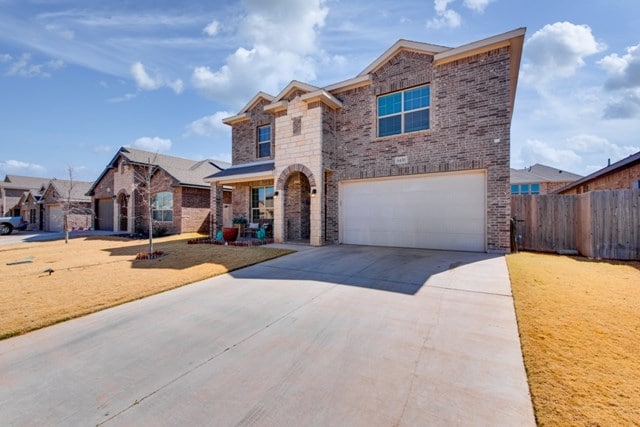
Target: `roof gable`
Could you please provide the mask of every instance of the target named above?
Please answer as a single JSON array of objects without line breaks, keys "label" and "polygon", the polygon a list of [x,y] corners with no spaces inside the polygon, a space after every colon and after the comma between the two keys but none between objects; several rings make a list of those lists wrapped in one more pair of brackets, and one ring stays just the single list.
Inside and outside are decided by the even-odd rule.
[{"label": "roof gable", "polygon": [[608,174],[617,172],[617,171],[631,166],[635,164],[640,163],[640,151],[619,161],[609,165],[566,186],[556,191],[558,192],[562,192],[578,186],[585,183],[593,180],[600,177]]},{"label": "roof gable", "polygon": [[261,91],[260,91],[241,109],[240,113],[245,113],[251,110],[259,101],[265,99],[268,103],[273,102],[274,98],[273,96]]},{"label": "roof gable", "polygon": [[287,98],[290,93],[297,90],[306,93],[314,92],[320,89],[318,87],[295,80],[293,80],[272,100],[272,104]]},{"label": "roof gable", "polygon": [[357,76],[360,77],[373,73],[393,57],[402,51],[408,51],[432,55],[446,51],[452,48],[430,44],[400,39],[373,62]]}]

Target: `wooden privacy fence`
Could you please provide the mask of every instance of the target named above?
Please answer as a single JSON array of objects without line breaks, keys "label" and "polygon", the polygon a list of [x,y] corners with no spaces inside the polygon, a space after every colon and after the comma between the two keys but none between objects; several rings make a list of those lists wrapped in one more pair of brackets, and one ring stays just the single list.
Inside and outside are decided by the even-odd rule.
[{"label": "wooden privacy fence", "polygon": [[640,260],[640,189],[632,190],[613,190],[595,191],[578,195],[512,195],[511,200],[512,216],[516,217],[516,236],[519,249],[546,252],[576,251],[582,255],[594,258],[629,260]]}]

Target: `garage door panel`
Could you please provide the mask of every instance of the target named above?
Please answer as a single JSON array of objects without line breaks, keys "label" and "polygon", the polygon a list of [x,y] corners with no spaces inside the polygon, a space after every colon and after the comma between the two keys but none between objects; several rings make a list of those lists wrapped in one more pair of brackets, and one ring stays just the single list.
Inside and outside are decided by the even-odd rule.
[{"label": "garage door panel", "polygon": [[341,187],[341,239],[342,243],[476,251],[484,251],[486,226],[485,213],[485,172],[474,172],[416,176],[378,180],[366,180],[343,183]]}]

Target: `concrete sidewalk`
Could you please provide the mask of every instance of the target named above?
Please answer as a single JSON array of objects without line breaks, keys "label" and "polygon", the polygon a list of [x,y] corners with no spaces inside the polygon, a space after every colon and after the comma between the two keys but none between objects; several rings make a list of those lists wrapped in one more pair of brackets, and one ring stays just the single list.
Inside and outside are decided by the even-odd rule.
[{"label": "concrete sidewalk", "polygon": [[401,249],[334,246],[310,249],[235,272],[0,342],[0,420],[9,425],[343,425],[355,426],[438,425],[535,426],[535,422],[524,369],[505,259],[479,254]]}]

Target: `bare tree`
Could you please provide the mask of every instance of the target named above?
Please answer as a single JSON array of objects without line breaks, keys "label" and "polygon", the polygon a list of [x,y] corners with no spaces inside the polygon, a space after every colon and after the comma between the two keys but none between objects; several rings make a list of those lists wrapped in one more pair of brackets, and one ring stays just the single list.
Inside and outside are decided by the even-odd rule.
[{"label": "bare tree", "polygon": [[70,217],[73,215],[89,215],[93,214],[93,210],[74,199],[74,190],[76,183],[74,180],[74,171],[73,167],[69,165],[67,168],[69,180],[64,183],[59,189],[65,193],[59,197],[64,197],[62,209],[63,211],[63,229],[66,244],[69,240],[70,222]]},{"label": "bare tree", "polygon": [[[148,234],[148,254],[150,255],[154,253],[153,244],[154,230],[153,209],[154,195],[156,192],[152,180],[159,168],[156,166],[157,152],[153,159],[148,158],[146,163],[134,165],[134,188],[142,209],[146,215],[136,215],[146,223],[146,230]],[[134,195],[134,203],[136,202],[135,193]]]}]

